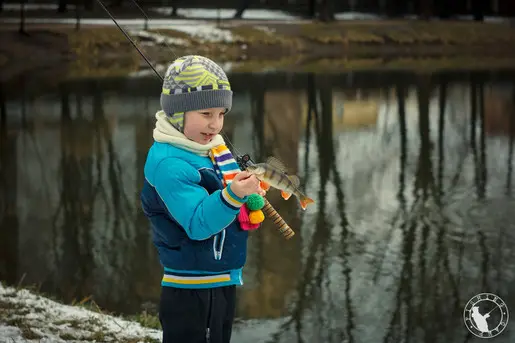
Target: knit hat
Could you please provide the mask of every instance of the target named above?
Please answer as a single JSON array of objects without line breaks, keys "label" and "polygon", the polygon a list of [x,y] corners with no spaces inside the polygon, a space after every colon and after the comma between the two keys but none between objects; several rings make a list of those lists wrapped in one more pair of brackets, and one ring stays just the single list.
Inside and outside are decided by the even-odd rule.
[{"label": "knit hat", "polygon": [[211,60],[205,57],[196,55],[189,55],[178,58],[169,66],[165,75],[163,85],[160,102],[162,109],[170,119],[172,125],[182,132],[184,123],[184,112],[219,107],[226,108],[228,113],[232,106],[232,93],[227,76],[220,66]]}]

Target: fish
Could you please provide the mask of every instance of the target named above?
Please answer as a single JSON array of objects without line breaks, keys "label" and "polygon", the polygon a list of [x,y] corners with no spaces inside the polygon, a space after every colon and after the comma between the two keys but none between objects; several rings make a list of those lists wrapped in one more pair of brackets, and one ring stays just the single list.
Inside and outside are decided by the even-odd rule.
[{"label": "fish", "polygon": [[305,210],[310,203],[314,203],[314,200],[309,197],[299,190],[300,180],[296,175],[289,175],[286,173],[286,169],[283,163],[275,157],[270,157],[263,163],[259,163],[248,166],[246,169],[249,173],[256,176],[260,180],[260,184],[263,189],[267,190],[271,187],[275,188],[281,191],[281,196],[287,201],[293,194],[297,197],[303,210]]}]

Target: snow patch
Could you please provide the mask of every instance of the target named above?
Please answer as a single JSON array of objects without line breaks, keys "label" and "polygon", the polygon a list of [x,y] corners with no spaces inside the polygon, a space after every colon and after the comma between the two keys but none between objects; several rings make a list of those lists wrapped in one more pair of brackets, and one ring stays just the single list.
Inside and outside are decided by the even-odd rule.
[{"label": "snow patch", "polygon": [[[24,10],[28,11],[43,10],[53,10],[57,11],[59,5],[55,4],[28,4],[28,3],[24,5]],[[21,9],[22,4],[20,3],[4,3],[3,6],[3,10],[8,11],[20,11]],[[67,9],[70,10],[75,10],[75,5],[69,4],[67,4]]]},{"label": "snow patch", "polygon": [[336,20],[378,20],[383,19],[383,17],[379,15],[370,13],[352,12],[340,12],[335,14],[334,16]]},{"label": "snow patch", "polygon": [[[217,19],[232,19],[237,10],[224,8],[219,9],[193,8],[179,8],[176,15],[188,18]],[[242,19],[269,20],[295,20],[299,18],[297,16],[291,15],[286,12],[277,10],[255,9],[246,9],[242,15]],[[164,15],[170,15],[172,11],[172,7],[155,7],[149,9],[152,11]]]},{"label": "snow patch", "polygon": [[258,25],[256,25],[252,27],[254,28],[261,31],[271,35],[275,33],[276,31],[276,29],[275,28],[271,28],[266,26]]},{"label": "snow patch", "polygon": [[[65,342],[71,340],[81,341],[101,334],[104,340],[116,342],[129,339],[141,342],[152,340],[161,340],[163,334],[158,330],[142,327],[139,323],[126,320],[105,314],[97,313],[81,307],[61,304],[46,298],[36,295],[25,289],[20,290],[0,285],[0,314],[5,324],[0,324],[0,337],[7,338],[7,341],[22,342]],[[37,339],[32,341],[24,338],[20,329],[10,325],[9,322],[23,321]]]},{"label": "snow patch", "polygon": [[216,42],[231,43],[235,41],[237,37],[234,36],[230,31],[221,29],[216,27],[215,25],[205,24],[206,25],[190,26],[174,26],[173,29],[179,31],[186,33],[197,39],[201,42]]},{"label": "snow patch", "polygon": [[158,33],[154,33],[143,30],[129,30],[129,34],[134,37],[138,37],[140,39],[144,39],[151,42],[159,45],[163,44],[165,45],[188,46],[190,45],[188,41],[180,38],[166,36]]}]

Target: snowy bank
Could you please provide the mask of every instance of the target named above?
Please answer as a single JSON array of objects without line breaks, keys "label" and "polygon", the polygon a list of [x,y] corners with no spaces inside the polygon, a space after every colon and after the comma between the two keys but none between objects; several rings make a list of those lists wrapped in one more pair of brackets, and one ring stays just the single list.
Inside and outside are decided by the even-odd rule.
[{"label": "snowy bank", "polygon": [[159,330],[142,327],[139,323],[126,320],[113,316],[95,312],[79,306],[64,305],[30,292],[24,289],[18,290],[14,288],[0,285],[0,342],[78,342],[91,341],[118,342],[160,342],[162,335]]},{"label": "snowy bank", "polygon": [[[92,311],[80,306],[65,305],[33,293],[28,290],[4,286],[0,282],[0,343],[30,343],[97,342],[140,343],[161,342],[162,336],[162,331],[143,326],[139,323],[99,312]],[[289,316],[284,318],[235,320],[231,341],[242,343],[262,343],[269,342],[273,334],[281,330],[281,326],[291,318]]]},{"label": "snowy bank", "polygon": [[[226,19],[232,19],[236,13],[236,9],[222,8],[218,9],[202,8],[178,8],[177,13],[178,16],[186,18],[219,19],[225,20]],[[262,9],[246,9],[242,15],[242,19],[257,20],[285,20],[287,21],[300,19],[300,16],[292,15],[285,11]],[[172,13],[172,7],[156,7],[149,9],[153,12],[168,16]]]}]

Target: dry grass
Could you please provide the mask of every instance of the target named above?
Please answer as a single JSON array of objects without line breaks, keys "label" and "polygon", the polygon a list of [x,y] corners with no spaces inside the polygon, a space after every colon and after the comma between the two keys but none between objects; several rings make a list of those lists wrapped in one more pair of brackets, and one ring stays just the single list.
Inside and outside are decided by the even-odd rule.
[{"label": "dry grass", "polygon": [[236,40],[240,43],[243,43],[251,45],[289,45],[288,38],[283,35],[272,31],[265,27],[256,26],[252,26],[240,26],[228,28],[238,39]]},{"label": "dry grass", "polygon": [[120,31],[115,27],[105,27],[91,28],[87,27],[78,31],[70,29],[64,31],[67,36],[69,48],[72,53],[79,59],[88,58],[94,58],[104,54],[107,51],[125,50],[132,47],[130,43]]},{"label": "dry grass", "polygon": [[[381,68],[395,68],[415,70],[424,70],[448,68],[482,68],[489,66],[514,67],[512,59],[515,55],[510,47],[515,45],[515,29],[503,25],[471,22],[363,21],[344,21],[330,24],[316,23],[297,25],[270,25],[266,27],[251,25],[229,26],[221,28],[231,31],[236,38],[234,42],[202,42],[184,32],[168,29],[156,29],[149,32],[182,40],[170,44],[171,51],[163,44],[144,44],[136,36],[130,35],[154,66],[158,64],[167,64],[176,56],[188,54],[199,54],[214,58],[220,62],[229,61],[239,63],[238,71],[277,70],[297,68],[300,60],[322,59],[302,65],[309,70],[357,70]],[[126,38],[116,27],[93,27],[84,27],[77,32],[71,27],[54,27],[42,32],[38,42],[15,41],[17,45],[0,56],[0,65],[8,66],[36,45],[40,55],[47,51],[71,56],[67,77],[72,78],[115,76],[123,76],[138,70],[145,62]],[[433,58],[416,58],[419,56],[433,56]],[[49,37],[63,37],[50,41]],[[39,44],[46,40],[49,44]]]},{"label": "dry grass", "polygon": [[252,60],[234,63],[230,69],[234,72],[258,72],[267,70],[307,72],[339,73],[343,71],[398,70],[411,71],[419,73],[431,73],[446,70],[484,70],[486,65],[488,69],[507,69],[512,68],[515,64],[515,58],[485,58],[463,57],[421,58],[402,58],[384,59],[380,57],[333,58],[306,59],[300,56],[280,59]]},{"label": "dry grass", "polygon": [[158,34],[170,37],[179,38],[188,41],[194,41],[191,36],[184,32],[171,29],[150,29],[149,32]]},{"label": "dry grass", "polygon": [[248,72],[257,72],[267,70],[267,71],[276,70],[282,70],[289,69],[295,66],[300,63],[302,59],[301,56],[291,56],[283,58],[271,59],[262,60],[264,59],[254,60],[240,61],[234,64],[231,70],[234,72],[239,72],[243,73]]},{"label": "dry grass", "polygon": [[430,44],[455,44],[459,45],[476,44],[500,44],[510,42],[515,43],[515,30],[506,26],[486,23],[454,22],[386,22],[382,23],[368,22],[359,23],[353,22],[349,23],[341,22],[334,24],[321,24],[317,23],[304,25],[299,32],[300,36],[315,42],[326,44],[330,43],[335,44],[339,43],[348,44]]},{"label": "dry grass", "polygon": [[126,75],[129,73],[138,69],[141,62],[141,57],[126,38],[117,28],[111,27],[101,27],[97,28],[85,28],[78,31],[72,30],[67,30],[63,31],[66,35],[70,52],[74,57],[69,65],[67,74],[71,78],[96,77],[109,77]]},{"label": "dry grass", "polygon": [[360,71],[361,70],[406,70],[415,71],[421,73],[430,73],[445,70],[475,70],[484,69],[486,64],[490,68],[494,69],[511,68],[515,65],[515,58],[496,59],[478,59],[471,57],[459,57],[455,58],[450,57],[446,58],[401,58],[385,60],[381,58],[365,58],[343,59],[320,59],[297,66],[295,70],[306,72],[340,72],[344,70]]},{"label": "dry grass", "polygon": [[133,58],[108,60],[78,59],[69,64],[67,70],[67,77],[71,79],[86,78],[113,77],[122,77],[138,70],[141,63],[140,56]]}]

